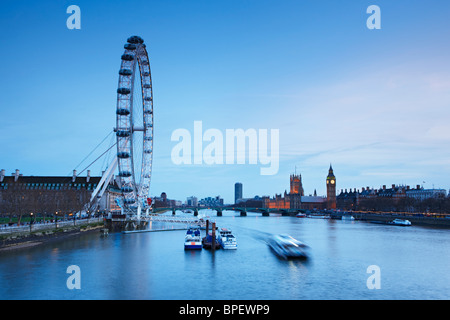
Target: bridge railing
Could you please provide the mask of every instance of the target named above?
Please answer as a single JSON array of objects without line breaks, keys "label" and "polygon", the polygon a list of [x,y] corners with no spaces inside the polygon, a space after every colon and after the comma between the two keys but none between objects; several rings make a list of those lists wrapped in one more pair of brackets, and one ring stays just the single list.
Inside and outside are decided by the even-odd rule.
[{"label": "bridge railing", "polygon": [[150,215],[148,219],[152,221],[165,222],[183,223],[196,224],[200,224],[202,223],[200,219],[187,217],[173,216],[154,215]]}]

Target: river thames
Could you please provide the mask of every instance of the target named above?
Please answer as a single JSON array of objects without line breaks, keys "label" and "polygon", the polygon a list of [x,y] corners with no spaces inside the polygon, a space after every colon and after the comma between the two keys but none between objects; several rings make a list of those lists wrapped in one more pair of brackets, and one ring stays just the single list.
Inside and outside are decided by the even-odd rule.
[{"label": "river thames", "polygon": [[[111,232],[108,237],[103,238],[96,232],[34,247],[0,253],[0,299],[99,299],[210,300],[292,300],[306,299],[323,300],[345,299],[358,300],[387,299],[391,300],[428,299],[438,300],[450,298],[450,229],[445,229],[417,226],[404,227],[374,224],[368,222],[288,217],[273,215],[266,217],[250,213],[245,217],[240,217],[238,212],[224,211],[223,217],[216,217],[215,211],[201,210],[199,216],[207,214],[220,227],[231,229],[238,240],[238,250],[196,251],[184,251],[185,230],[128,234]],[[273,234],[288,234],[310,246],[311,257],[304,261],[280,260],[269,248],[265,240]],[[72,265],[79,266],[81,289],[69,289],[66,284],[68,277],[67,268]],[[367,283],[369,276],[368,267],[374,265],[379,268],[380,289],[369,289]]]}]

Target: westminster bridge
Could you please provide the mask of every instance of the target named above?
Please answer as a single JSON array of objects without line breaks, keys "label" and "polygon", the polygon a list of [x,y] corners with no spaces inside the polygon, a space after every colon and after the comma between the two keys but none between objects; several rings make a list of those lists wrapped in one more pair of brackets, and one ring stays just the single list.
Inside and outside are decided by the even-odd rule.
[{"label": "westminster bridge", "polygon": [[299,209],[293,209],[261,208],[250,207],[228,206],[215,206],[207,207],[184,206],[180,207],[165,207],[153,208],[152,211],[154,213],[159,213],[171,211],[174,216],[177,210],[187,211],[191,211],[194,216],[198,216],[199,211],[207,209],[213,210],[217,212],[217,216],[222,216],[223,211],[235,211],[240,212],[240,216],[247,216],[247,212],[260,213],[264,216],[269,216],[270,213],[282,214],[280,215],[284,216],[293,216],[301,212],[304,214],[305,210]]}]

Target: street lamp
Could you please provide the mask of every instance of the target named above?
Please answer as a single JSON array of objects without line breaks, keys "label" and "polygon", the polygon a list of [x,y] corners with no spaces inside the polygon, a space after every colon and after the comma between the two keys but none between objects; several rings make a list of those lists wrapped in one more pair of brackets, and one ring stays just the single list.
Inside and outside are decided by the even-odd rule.
[{"label": "street lamp", "polygon": [[58,212],[56,210],[55,215],[55,229],[57,229],[57,216]]},{"label": "street lamp", "polygon": [[33,218],[33,214],[31,211],[30,216],[30,234],[32,230]]}]

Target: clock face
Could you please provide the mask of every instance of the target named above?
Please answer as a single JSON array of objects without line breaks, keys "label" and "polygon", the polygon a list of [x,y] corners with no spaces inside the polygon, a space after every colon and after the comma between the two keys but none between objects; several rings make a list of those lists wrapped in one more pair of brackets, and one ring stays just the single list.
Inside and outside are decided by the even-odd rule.
[{"label": "clock face", "polygon": [[335,184],[335,181],[333,180],[331,180],[331,184]]}]

